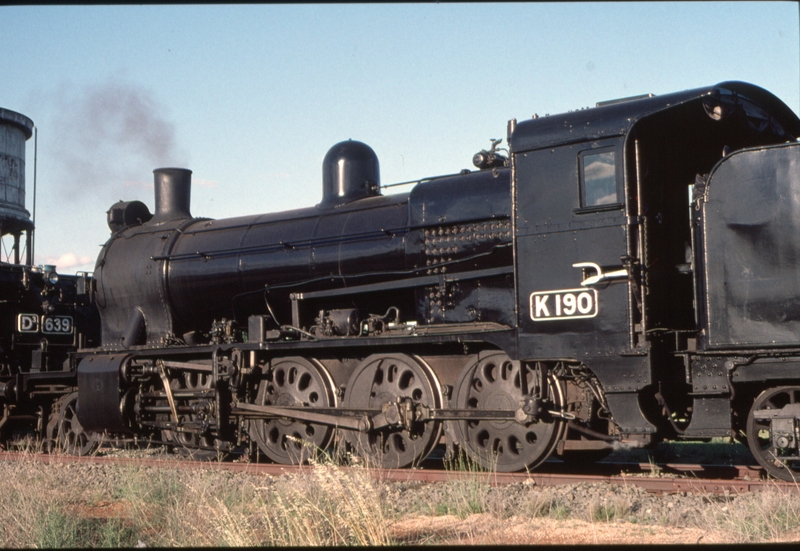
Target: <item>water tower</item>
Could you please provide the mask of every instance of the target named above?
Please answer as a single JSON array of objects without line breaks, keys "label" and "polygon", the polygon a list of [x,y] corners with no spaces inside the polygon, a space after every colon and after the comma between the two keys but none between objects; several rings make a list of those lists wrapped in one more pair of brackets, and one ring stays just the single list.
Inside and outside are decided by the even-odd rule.
[{"label": "water tower", "polygon": [[[2,242],[0,261],[20,263],[20,256],[24,251],[26,264],[32,264],[32,239],[34,226],[29,213],[25,208],[25,143],[32,135],[34,125],[32,120],[16,112],[0,108],[0,238]],[[13,244],[10,248],[6,247],[6,236],[13,237]],[[25,234],[24,249],[19,248],[22,234]]]}]

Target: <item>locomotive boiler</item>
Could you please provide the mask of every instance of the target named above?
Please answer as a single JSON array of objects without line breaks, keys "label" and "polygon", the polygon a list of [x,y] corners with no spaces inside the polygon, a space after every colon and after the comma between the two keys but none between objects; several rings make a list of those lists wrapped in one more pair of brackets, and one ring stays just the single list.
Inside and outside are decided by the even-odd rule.
[{"label": "locomotive boiler", "polygon": [[[123,220],[121,231],[103,248],[96,270],[98,304],[103,322],[103,342],[110,347],[165,343],[174,338],[202,341],[215,320],[228,319],[246,328],[250,316],[270,316],[267,326],[278,330],[281,325],[309,326],[304,314],[318,314],[304,301],[302,314],[291,310],[292,295],[330,289],[342,289],[424,275],[511,266],[510,191],[508,169],[440,179],[435,186],[419,188],[410,194],[387,196],[380,195],[378,159],[370,147],[349,140],[333,147],[323,162],[323,197],[318,206],[280,214],[257,215],[218,221],[192,218],[189,212],[190,171],[182,169],[155,170],[156,206],[153,217],[143,204],[120,203],[109,210],[109,224],[117,229],[117,219]],[[432,323],[446,316],[422,291],[397,303],[397,295],[374,292],[368,305],[375,313],[395,307]],[[346,314],[323,314],[315,332],[346,336],[360,333],[358,311]],[[510,321],[511,303],[490,306],[481,310],[483,321]],[[319,303],[329,311],[338,306],[358,310],[346,294]],[[471,290],[475,304],[491,292],[490,287]],[[452,320],[470,318],[468,304],[457,313],[447,312]],[[123,225],[126,215],[144,223],[132,227]],[[446,226],[448,236],[432,237]],[[451,236],[451,226],[462,232]]]},{"label": "locomotive boiler", "polygon": [[211,453],[252,446],[277,463],[300,462],[340,437],[358,453],[385,467],[418,465],[439,444],[461,448],[483,467],[507,471],[535,468],[552,455],[597,457],[621,445],[645,446],[662,439],[701,439],[722,436],[746,439],[757,460],[774,476],[792,480],[800,467],[800,324],[797,218],[800,119],[771,93],[747,83],[730,82],[668,95],[627,98],[560,115],[508,122],[507,153],[492,147],[474,156],[475,170],[421,180],[407,193],[383,196],[376,153],[362,142],[346,141],[333,146],[323,161],[323,195],[318,205],[296,211],[213,220],[190,215],[190,170],[173,168],[155,170],[155,213],[138,201],[116,203],[107,214],[112,235],[97,258],[95,297],[102,328],[101,346],[78,351],[78,420],[88,433],[145,434],[180,448]]}]

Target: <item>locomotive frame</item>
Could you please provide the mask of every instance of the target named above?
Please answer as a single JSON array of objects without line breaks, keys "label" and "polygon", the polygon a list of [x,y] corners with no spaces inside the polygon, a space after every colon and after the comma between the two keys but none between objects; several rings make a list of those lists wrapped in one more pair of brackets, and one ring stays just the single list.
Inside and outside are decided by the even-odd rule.
[{"label": "locomotive frame", "polygon": [[274,462],[299,463],[341,435],[355,451],[386,467],[416,466],[442,442],[461,448],[485,468],[509,471],[534,468],[553,455],[595,458],[619,446],[646,446],[660,439],[704,439],[723,435],[745,440],[769,474],[792,481],[800,468],[800,279],[797,275],[800,250],[793,229],[800,225],[800,119],[774,95],[749,83],[729,82],[668,95],[627,98],[570,113],[509,122],[507,156],[493,147],[474,156],[476,170],[424,180],[402,195],[381,196],[377,156],[367,145],[351,141],[334,145],[323,162],[323,199],[317,207],[217,221],[192,217],[189,206],[191,172],[184,169],[156,169],[156,213],[138,201],[116,203],[107,213],[112,234],[97,260],[94,294],[102,332],[99,346],[80,348],[70,359],[78,387],[76,415],[70,418],[74,452],[88,453],[96,444],[87,434],[143,435],[207,454],[254,446]]}]

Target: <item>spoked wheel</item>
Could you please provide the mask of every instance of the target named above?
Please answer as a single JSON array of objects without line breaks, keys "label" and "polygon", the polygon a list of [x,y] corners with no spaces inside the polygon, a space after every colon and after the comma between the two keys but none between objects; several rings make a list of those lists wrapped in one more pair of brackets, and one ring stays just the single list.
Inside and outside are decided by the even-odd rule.
[{"label": "spoked wheel", "polygon": [[[379,354],[368,357],[358,366],[349,379],[343,404],[343,408],[382,410],[383,406],[396,403],[398,398],[410,398],[415,405],[422,405],[432,408],[440,408],[443,402],[442,390],[437,378],[430,367],[419,357],[400,354]],[[410,431],[402,427],[383,428],[365,433],[347,430],[346,437],[357,453],[381,468],[402,468],[419,464],[438,444],[442,431],[442,422],[414,422]]]},{"label": "spoked wheel", "polygon": [[62,399],[58,414],[58,420],[56,438],[58,448],[67,454],[79,456],[89,455],[98,449],[100,442],[98,435],[84,430],[77,416],[77,410],[78,392],[73,392]]},{"label": "spoked wheel", "polygon": [[[551,418],[544,414],[537,422],[521,424],[514,420],[480,420],[458,421],[454,423],[459,444],[473,460],[486,469],[501,472],[511,472],[533,469],[549,457],[562,437],[567,424],[560,418]],[[499,352],[484,357],[467,365],[461,374],[454,390],[454,401],[456,409],[466,409],[496,411],[516,411],[523,397],[530,395],[535,373],[533,369],[511,361],[506,354]],[[564,397],[560,386],[551,375],[548,381],[550,398],[554,403],[555,411],[563,409]]]},{"label": "spoked wheel", "polygon": [[[290,357],[276,360],[260,383],[256,399],[256,405],[289,406],[305,406],[311,408],[336,408],[336,396],[333,380],[327,370],[320,362],[299,357]],[[280,418],[252,420],[250,426],[251,435],[262,452],[274,462],[282,464],[298,464],[306,462],[318,450],[325,450],[330,444],[335,433],[334,427],[305,421]]]},{"label": "spoked wheel", "polygon": [[[800,412],[800,387],[787,386],[769,389],[761,393],[756,399],[748,415],[746,430],[748,445],[756,460],[770,475],[786,481],[793,482],[800,480],[800,458],[798,454],[798,444],[793,433],[794,421],[789,420]],[[773,430],[775,421],[773,417],[782,410],[779,416],[789,418],[784,423],[788,429],[785,433]]]}]

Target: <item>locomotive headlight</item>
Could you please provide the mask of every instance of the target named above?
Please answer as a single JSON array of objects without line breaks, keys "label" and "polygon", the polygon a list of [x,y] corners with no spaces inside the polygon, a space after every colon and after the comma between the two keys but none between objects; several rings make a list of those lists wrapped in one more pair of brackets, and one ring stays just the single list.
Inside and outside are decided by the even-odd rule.
[{"label": "locomotive headlight", "polygon": [[44,278],[46,282],[52,285],[56,285],[59,281],[59,277],[55,270],[55,266],[50,265],[46,265],[44,268]]}]

